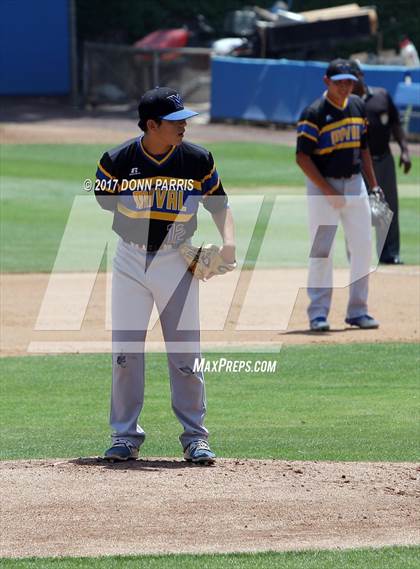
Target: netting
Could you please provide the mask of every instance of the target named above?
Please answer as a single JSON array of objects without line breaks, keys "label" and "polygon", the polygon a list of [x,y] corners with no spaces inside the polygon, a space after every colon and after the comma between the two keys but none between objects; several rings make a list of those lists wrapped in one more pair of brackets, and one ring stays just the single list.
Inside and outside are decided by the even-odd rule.
[{"label": "netting", "polygon": [[126,46],[90,43],[84,43],[83,95],[85,105],[93,105],[110,104],[135,106],[143,92],[158,85],[170,87],[177,90],[182,94],[185,101],[197,103],[207,103],[210,98],[210,50],[205,48],[183,48],[159,50],[145,50]]}]

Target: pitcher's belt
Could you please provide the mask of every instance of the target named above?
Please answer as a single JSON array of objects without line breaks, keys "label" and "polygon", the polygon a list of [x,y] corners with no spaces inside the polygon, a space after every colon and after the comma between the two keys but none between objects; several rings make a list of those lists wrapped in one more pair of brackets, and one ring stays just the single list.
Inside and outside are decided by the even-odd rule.
[{"label": "pitcher's belt", "polygon": [[131,241],[124,241],[134,247],[140,250],[147,252],[153,252],[169,250],[176,249],[181,245],[181,243],[175,244],[150,244],[152,243],[145,244],[141,244]]}]

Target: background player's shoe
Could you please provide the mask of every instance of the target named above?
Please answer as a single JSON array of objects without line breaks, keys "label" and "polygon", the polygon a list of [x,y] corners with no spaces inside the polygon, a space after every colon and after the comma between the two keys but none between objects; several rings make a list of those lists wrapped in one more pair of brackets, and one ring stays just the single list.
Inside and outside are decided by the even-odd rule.
[{"label": "background player's shoe", "polygon": [[310,327],[311,331],[321,332],[328,331],[330,330],[330,326],[328,322],[325,317],[317,317],[310,321]]},{"label": "background player's shoe", "polygon": [[118,461],[137,460],[139,453],[138,448],[133,445],[128,441],[123,440],[119,441],[117,440],[104,454],[104,459],[111,461]]},{"label": "background player's shoe", "polygon": [[366,314],[355,318],[345,318],[345,322],[351,326],[355,326],[364,329],[375,329],[379,327],[379,322],[372,317]]},{"label": "background player's shoe", "polygon": [[211,450],[206,440],[197,440],[191,442],[184,450],[184,457],[186,461],[204,465],[213,464],[215,461],[216,455]]},{"label": "background player's shoe", "polygon": [[383,259],[381,258],[379,262],[380,262],[380,264],[402,265],[405,263],[399,258],[401,257],[398,256],[394,256],[396,257],[388,257]]}]

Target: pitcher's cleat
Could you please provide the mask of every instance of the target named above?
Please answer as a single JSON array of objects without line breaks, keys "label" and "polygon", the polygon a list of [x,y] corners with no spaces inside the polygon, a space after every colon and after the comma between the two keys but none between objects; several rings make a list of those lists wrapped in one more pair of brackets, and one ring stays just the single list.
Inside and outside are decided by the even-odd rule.
[{"label": "pitcher's cleat", "polygon": [[133,445],[128,441],[125,441],[116,441],[104,454],[104,459],[112,462],[134,460],[138,459],[139,453],[138,448]]},{"label": "pitcher's cleat", "polygon": [[379,322],[372,317],[366,314],[358,317],[352,318],[346,318],[345,321],[348,325],[358,327],[362,329],[375,329],[379,328]]},{"label": "pitcher's cleat", "polygon": [[328,322],[325,317],[317,317],[310,321],[310,330],[312,331],[321,332],[325,332],[330,330],[330,326]]},{"label": "pitcher's cleat", "polygon": [[211,450],[206,440],[197,440],[191,442],[184,450],[184,457],[186,461],[191,462],[196,464],[207,465],[212,465],[215,461],[216,455]]}]

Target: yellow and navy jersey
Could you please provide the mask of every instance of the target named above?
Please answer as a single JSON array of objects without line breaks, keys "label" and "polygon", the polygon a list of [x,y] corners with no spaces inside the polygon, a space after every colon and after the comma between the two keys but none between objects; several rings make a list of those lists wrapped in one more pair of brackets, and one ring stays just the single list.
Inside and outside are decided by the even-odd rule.
[{"label": "yellow and navy jersey", "polygon": [[360,150],[367,147],[367,122],[365,106],[362,100],[354,95],[349,95],[341,108],[333,102],[325,95],[304,109],[297,126],[297,152],[303,152],[311,157],[323,176],[336,178],[349,177],[361,171],[361,155]]},{"label": "yellow and navy jersey", "polygon": [[227,207],[227,198],[210,152],[200,146],[187,142],[171,147],[166,154],[158,156],[148,154],[141,137],[128,141],[104,154],[98,164],[95,186],[95,194],[100,206],[114,212],[113,228],[124,240],[146,245],[159,247],[162,242],[169,243],[181,242],[193,235],[197,226],[196,213],[201,202],[212,214]]}]

